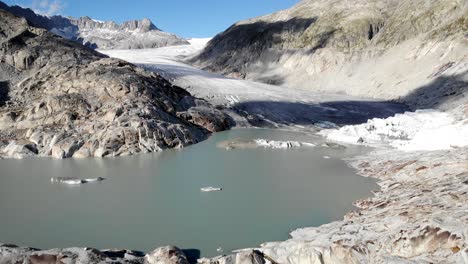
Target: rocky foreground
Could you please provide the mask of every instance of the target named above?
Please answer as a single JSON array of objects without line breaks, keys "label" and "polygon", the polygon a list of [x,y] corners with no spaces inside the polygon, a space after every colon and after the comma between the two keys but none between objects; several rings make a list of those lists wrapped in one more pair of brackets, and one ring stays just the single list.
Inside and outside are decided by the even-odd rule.
[{"label": "rocky foreground", "polygon": [[66,40],[43,29],[30,26],[26,19],[17,17],[0,9],[0,157],[9,158],[20,158],[36,156],[51,156],[57,158],[118,156],[158,151],[167,148],[181,147],[201,141],[211,132],[223,130],[231,126],[228,118],[205,101],[192,97],[188,92],[171,84],[157,74],[147,72],[129,63],[120,60],[112,59],[76,43]]},{"label": "rocky foreground", "polygon": [[98,250],[90,248],[78,248],[56,249],[42,251],[37,249],[20,247],[14,245],[0,244],[0,263],[3,264],[17,263],[44,264],[87,263],[95,263],[108,264],[112,263],[133,264],[143,263],[150,264],[176,263],[181,264],[189,264],[187,258],[181,250],[176,247],[171,246],[163,247],[156,249],[152,252],[145,255],[144,253],[136,251],[111,249],[105,250]]}]

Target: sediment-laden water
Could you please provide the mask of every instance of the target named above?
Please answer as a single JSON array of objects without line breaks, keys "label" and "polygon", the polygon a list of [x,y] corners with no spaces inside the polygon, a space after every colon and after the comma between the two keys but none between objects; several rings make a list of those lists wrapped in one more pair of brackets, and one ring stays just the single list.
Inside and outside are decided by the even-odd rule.
[{"label": "sediment-laden water", "polygon": [[[207,141],[179,150],[170,150],[155,154],[116,158],[78,160],[74,159],[60,160],[45,159],[23,160],[0,160],[0,242],[31,246],[41,248],[84,246],[100,248],[124,248],[149,251],[159,246],[173,244],[205,256],[220,254],[217,250],[220,246],[226,253],[234,249],[255,246],[264,241],[284,240],[288,238],[288,232],[298,227],[315,226],[339,219],[351,208],[353,200],[369,196],[370,190],[378,188],[373,180],[356,175],[341,159],[365,152],[365,147],[349,146],[345,149],[336,149],[320,146],[321,139],[315,136],[286,131],[251,129],[238,129],[215,134]],[[251,139],[293,140],[317,143],[317,147],[306,146],[290,149],[249,148],[228,150],[217,147],[218,142],[235,139]],[[107,178],[102,182],[71,186],[50,183],[51,177]],[[200,188],[209,186],[222,187],[222,192],[201,192]]]}]

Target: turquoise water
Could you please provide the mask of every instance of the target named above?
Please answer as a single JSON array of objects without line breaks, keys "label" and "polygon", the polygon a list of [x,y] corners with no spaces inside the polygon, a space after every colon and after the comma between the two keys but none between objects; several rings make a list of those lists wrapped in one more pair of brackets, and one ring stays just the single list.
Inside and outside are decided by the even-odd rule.
[{"label": "turquoise water", "polygon": [[[370,190],[378,188],[373,180],[356,175],[341,159],[363,153],[366,149],[356,146],[341,150],[319,147],[284,150],[272,149],[259,149],[227,150],[215,147],[219,142],[236,138],[249,139],[259,138],[316,142],[321,140],[317,137],[299,133],[273,130],[240,129],[215,134],[205,142],[179,150],[170,150],[160,153],[119,158],[75,160],[36,159],[32,160],[0,160],[0,242],[43,248],[82,246],[100,248],[122,248],[135,249],[147,252],[159,246],[171,244],[201,252],[201,256],[211,256],[219,254],[215,249],[222,247],[225,254],[234,249],[256,246],[262,242],[288,239],[288,232],[298,227],[315,226],[339,219],[352,207],[353,201],[370,195]],[[108,179],[102,182],[77,186],[68,186],[50,183],[50,177],[103,177]],[[223,192],[200,193],[200,188],[206,186],[223,187]],[[324,159],[325,155],[332,158]]]}]

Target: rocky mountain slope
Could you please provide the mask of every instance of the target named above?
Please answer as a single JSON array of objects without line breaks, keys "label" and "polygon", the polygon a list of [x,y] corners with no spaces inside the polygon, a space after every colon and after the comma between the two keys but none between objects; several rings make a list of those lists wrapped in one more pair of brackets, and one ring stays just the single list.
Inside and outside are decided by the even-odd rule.
[{"label": "rocky mountain slope", "polygon": [[191,60],[195,64],[209,70],[223,73],[227,75],[237,77],[290,87],[328,92],[342,92],[352,95],[389,99],[401,99],[417,107],[444,107],[439,104],[450,96],[452,103],[466,96],[468,76],[468,2],[464,0],[408,0],[398,1],[376,0],[304,0],[292,8],[265,16],[238,22],[212,39],[202,54]]},{"label": "rocky mountain slope", "polygon": [[123,61],[109,58],[77,43],[62,38],[43,29],[30,26],[26,19],[17,17],[0,9],[0,156],[19,158],[33,156],[52,156],[57,158],[117,156],[156,151],[166,148],[179,147],[198,142],[203,139],[211,132],[226,129],[229,125],[229,121],[224,114],[212,107],[209,103],[192,97],[188,92],[171,84],[157,74],[147,72],[133,65]]},{"label": "rocky mountain slope", "polygon": [[155,48],[168,46],[188,44],[187,40],[170,33],[164,32],[157,28],[150,20],[146,18],[142,20],[133,20],[124,22],[120,25],[112,21],[100,21],[94,20],[88,17],[74,18],[58,16],[49,17],[36,14],[30,9],[24,8],[17,6],[8,6],[0,1],[0,8],[16,15],[27,19],[32,26],[46,29],[65,38],[76,41],[89,47],[96,49],[132,49]]}]

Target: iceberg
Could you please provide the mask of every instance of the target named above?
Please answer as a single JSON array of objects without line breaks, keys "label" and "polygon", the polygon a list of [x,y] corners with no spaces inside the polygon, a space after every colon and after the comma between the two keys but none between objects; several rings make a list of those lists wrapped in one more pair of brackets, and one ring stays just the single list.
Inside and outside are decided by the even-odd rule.
[{"label": "iceberg", "polygon": [[200,191],[205,192],[211,192],[218,191],[222,191],[222,188],[216,187],[204,187],[200,189],[202,190]]}]

